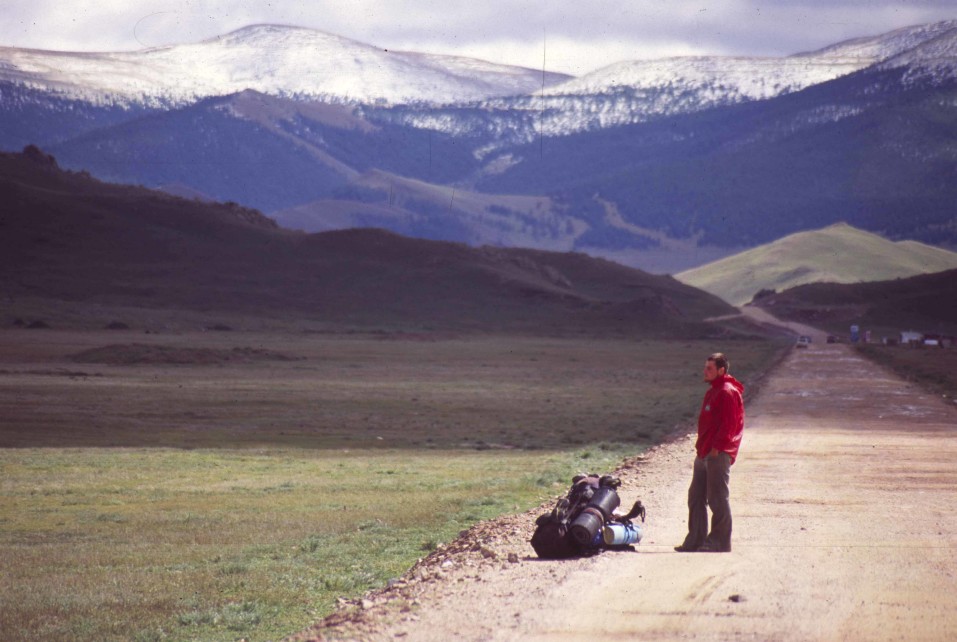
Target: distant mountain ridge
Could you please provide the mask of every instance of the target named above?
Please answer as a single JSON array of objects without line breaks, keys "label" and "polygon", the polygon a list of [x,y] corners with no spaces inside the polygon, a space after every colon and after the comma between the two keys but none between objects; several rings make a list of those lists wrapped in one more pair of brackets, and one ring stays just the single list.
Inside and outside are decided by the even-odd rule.
[{"label": "distant mountain ridge", "polygon": [[781,291],[810,283],[854,283],[906,277],[957,268],[957,253],[915,242],[893,242],[844,224],[836,224],[823,229],[797,233],[768,244],[677,274],[678,280],[710,292],[735,305],[747,304],[760,291]]},{"label": "distant mountain ridge", "polygon": [[957,247],[957,183],[951,179],[957,156],[957,81],[942,75],[911,83],[907,67],[885,70],[871,67],[791,94],[642,123],[555,138],[502,150],[512,161],[503,172],[481,178],[479,189],[492,192],[549,194],[555,202],[604,222],[606,238],[622,228],[603,212],[611,202],[616,207],[615,218],[630,227],[662,232],[671,239],[698,238],[701,245],[731,248],[753,247],[798,231],[819,228],[840,221],[896,239],[909,239]]},{"label": "distant mountain ridge", "polygon": [[[273,96],[355,104],[404,103],[438,105],[477,103],[489,110],[518,109],[536,99],[538,108],[551,114],[539,124],[548,135],[562,135],[588,128],[590,122],[604,127],[639,122],[646,118],[774,97],[827,81],[884,61],[889,67],[952,54],[957,20],[901,29],[878,36],[856,39],[820,50],[778,58],[758,58],[709,56],[668,58],[617,63],[576,78],[557,73],[498,64],[469,58],[387,50],[317,30],[283,25],[253,25],[197,43],[152,48],[130,52],[62,52],[0,47],[0,81],[44,91],[59,98],[81,100],[97,105],[172,107],[248,89]],[[577,101],[593,102],[604,96],[597,122],[583,114],[594,110]],[[458,134],[458,126],[446,119],[439,130]],[[554,115],[578,113],[576,120]]]},{"label": "distant mountain ridge", "polygon": [[[910,52],[913,60],[923,60],[931,49],[927,43],[953,43],[957,37],[957,20],[900,29],[882,35],[855,39],[819,50],[782,57],[749,57],[695,56],[629,61],[612,64],[576,78],[553,84],[532,96],[506,96],[481,102],[491,119],[520,117],[498,128],[511,130],[510,142],[529,142],[539,135],[556,136],[643,122],[652,119],[776,97],[835,79],[886,61],[889,68],[906,64],[905,52]],[[404,122],[456,134],[475,130],[470,112],[448,112],[441,118],[433,118],[427,110],[418,109],[404,116]],[[535,111],[537,118],[520,118]]]},{"label": "distant mountain ridge", "polygon": [[210,97],[232,94],[248,89],[272,95],[330,102],[403,103],[426,101],[434,103],[471,101],[498,95],[525,94],[568,77],[564,75],[492,63],[470,58],[390,51],[313,29],[276,25],[255,25],[197,43],[153,48],[131,52],[73,53],[10,48],[0,48],[0,81],[12,82],[47,91],[62,98],[76,99],[99,105],[177,107]]},{"label": "distant mountain ridge", "polygon": [[703,57],[624,62],[575,79],[466,59],[388,51],[303,28],[255,26],[200,43],[118,54],[73,54],[0,49],[0,148],[17,150],[33,142],[54,153],[63,165],[111,181],[145,185],[254,207],[307,231],[371,225],[429,239],[586,252],[652,271],[674,272],[800,231],[821,228],[838,221],[893,238],[957,247],[957,182],[952,179],[957,150],[957,21],[947,21],[844,42],[816,51],[776,59]]}]

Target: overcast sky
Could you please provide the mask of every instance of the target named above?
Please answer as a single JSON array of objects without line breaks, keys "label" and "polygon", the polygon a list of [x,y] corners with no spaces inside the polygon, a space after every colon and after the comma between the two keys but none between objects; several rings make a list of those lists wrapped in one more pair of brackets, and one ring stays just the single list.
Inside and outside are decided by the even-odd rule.
[{"label": "overcast sky", "polygon": [[471,56],[502,63],[542,68],[579,75],[617,61],[677,55],[747,55],[778,56],[812,50],[853,37],[879,34],[901,27],[957,18],[957,0],[389,0],[12,0],[0,0],[0,45],[74,51],[115,51],[199,41],[252,24],[271,23],[315,28],[383,48]]}]

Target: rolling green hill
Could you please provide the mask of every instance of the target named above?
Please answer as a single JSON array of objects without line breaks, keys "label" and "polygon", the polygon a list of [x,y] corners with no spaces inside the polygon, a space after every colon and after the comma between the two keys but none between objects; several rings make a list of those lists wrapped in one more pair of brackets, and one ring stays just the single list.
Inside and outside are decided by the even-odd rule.
[{"label": "rolling green hill", "polygon": [[779,291],[808,283],[822,282],[837,283],[853,283],[885,280],[943,271],[957,267],[957,253],[913,241],[894,242],[877,235],[840,223],[818,230],[793,234],[768,244],[677,274],[678,280],[712,293],[735,305],[743,305],[762,289]]}]

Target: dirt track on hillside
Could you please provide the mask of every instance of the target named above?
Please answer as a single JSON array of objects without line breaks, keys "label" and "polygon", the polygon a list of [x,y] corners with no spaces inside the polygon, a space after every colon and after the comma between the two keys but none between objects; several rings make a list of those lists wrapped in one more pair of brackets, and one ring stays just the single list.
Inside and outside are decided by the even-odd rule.
[{"label": "dirt track on hillside", "polygon": [[795,350],[749,404],[744,444],[731,476],[734,529],[732,554],[679,554],[672,549],[683,537],[686,518],[685,496],[693,455],[691,437],[666,445],[630,462],[621,472],[623,506],[641,497],[649,510],[644,539],[635,552],[608,552],[592,558],[560,562],[536,560],[528,541],[536,511],[478,525],[459,540],[435,552],[394,585],[354,603],[344,603],[338,612],[292,640],[346,639],[440,641],[452,640],[745,639],[768,640],[957,640],[957,409],[943,400],[921,392],[854,354],[847,346],[814,344],[809,350]]}]

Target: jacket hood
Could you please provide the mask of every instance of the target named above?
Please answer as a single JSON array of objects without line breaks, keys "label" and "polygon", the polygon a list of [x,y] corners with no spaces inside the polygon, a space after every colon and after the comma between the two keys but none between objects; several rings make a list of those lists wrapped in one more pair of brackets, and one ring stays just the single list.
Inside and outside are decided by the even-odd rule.
[{"label": "jacket hood", "polygon": [[729,384],[739,391],[738,392],[743,394],[744,390],[744,385],[730,374],[721,375],[712,380],[711,385],[712,387],[717,388],[721,387],[726,384]]}]

